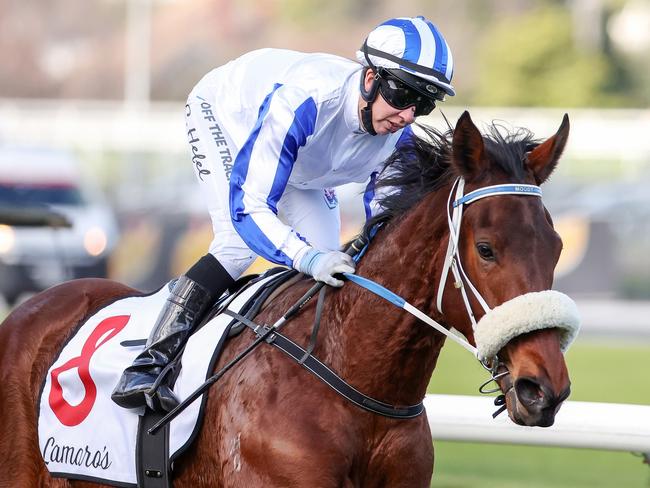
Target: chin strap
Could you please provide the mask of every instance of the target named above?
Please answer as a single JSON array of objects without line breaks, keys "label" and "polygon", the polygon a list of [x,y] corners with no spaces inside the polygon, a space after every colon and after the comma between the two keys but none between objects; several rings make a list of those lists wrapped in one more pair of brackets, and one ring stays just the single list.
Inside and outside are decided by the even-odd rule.
[{"label": "chin strap", "polygon": [[370,91],[365,89],[365,75],[368,69],[373,69],[371,68],[367,68],[362,71],[360,79],[360,93],[362,97],[366,102],[366,106],[360,110],[362,127],[367,133],[373,136],[377,135],[372,122],[372,105],[378,94],[379,85],[378,74],[375,75]]},{"label": "chin strap", "polygon": [[367,102],[367,106],[361,109],[361,120],[363,128],[369,134],[373,136],[378,135],[374,129],[372,121],[372,102]]}]

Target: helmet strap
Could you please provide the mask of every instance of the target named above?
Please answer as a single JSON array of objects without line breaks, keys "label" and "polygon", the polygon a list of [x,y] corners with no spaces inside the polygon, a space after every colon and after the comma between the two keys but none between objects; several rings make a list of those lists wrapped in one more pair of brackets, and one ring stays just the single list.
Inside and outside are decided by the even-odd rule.
[{"label": "helmet strap", "polygon": [[378,135],[374,129],[372,121],[372,102],[367,102],[367,106],[361,109],[361,119],[362,125],[368,134],[373,135]]},{"label": "helmet strap", "polygon": [[365,89],[365,79],[367,71],[371,67],[366,67],[363,71],[360,78],[360,93],[363,100],[366,101],[366,106],[360,110],[361,116],[361,123],[366,132],[371,135],[378,135],[374,129],[372,121],[372,105],[378,95],[379,85],[379,75],[376,73],[369,91]]}]

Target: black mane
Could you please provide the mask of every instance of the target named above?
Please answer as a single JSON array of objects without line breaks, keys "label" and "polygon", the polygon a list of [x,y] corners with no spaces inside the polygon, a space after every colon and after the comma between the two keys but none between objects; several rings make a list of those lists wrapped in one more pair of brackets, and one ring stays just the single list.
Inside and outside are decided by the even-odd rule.
[{"label": "black mane", "polygon": [[[424,137],[416,136],[401,146],[387,159],[375,185],[376,193],[376,202],[381,206],[382,211],[367,221],[363,231],[365,235],[376,223],[389,221],[404,214],[427,195],[443,186],[458,176],[451,162],[451,154],[453,130],[442,132],[434,128],[418,124],[418,128],[424,132]],[[535,148],[540,143],[528,129],[520,128],[511,131],[502,125],[493,122],[488,128],[488,133],[483,135],[485,150],[492,161],[516,182],[524,177],[524,166],[525,154]]]}]

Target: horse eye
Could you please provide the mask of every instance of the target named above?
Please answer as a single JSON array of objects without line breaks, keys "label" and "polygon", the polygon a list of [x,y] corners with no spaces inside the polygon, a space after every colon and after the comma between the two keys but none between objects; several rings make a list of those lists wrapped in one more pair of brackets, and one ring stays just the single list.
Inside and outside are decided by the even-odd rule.
[{"label": "horse eye", "polygon": [[487,260],[494,260],[495,257],[491,247],[488,244],[484,243],[478,243],[476,246],[479,254],[482,259]]}]

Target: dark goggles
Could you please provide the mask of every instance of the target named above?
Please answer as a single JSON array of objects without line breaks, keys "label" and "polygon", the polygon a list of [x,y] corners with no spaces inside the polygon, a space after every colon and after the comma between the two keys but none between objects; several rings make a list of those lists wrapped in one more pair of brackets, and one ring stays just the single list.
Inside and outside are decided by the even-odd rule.
[{"label": "dark goggles", "polygon": [[436,105],[436,101],[440,101],[444,100],[444,92],[440,91],[434,94],[426,95],[409,86],[402,81],[387,73],[383,73],[378,76],[379,88],[379,92],[389,105],[395,108],[402,110],[415,105],[415,116],[427,115],[432,112]]}]

